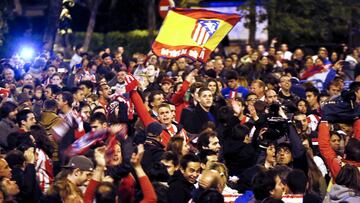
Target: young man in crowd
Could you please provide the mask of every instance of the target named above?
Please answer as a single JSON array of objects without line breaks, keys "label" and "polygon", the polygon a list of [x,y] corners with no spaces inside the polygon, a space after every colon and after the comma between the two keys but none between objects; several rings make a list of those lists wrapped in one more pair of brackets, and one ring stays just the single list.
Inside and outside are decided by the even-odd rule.
[{"label": "young man in crowd", "polygon": [[199,97],[199,102],[195,107],[194,111],[188,114],[181,116],[185,116],[184,117],[180,119],[184,121],[185,122],[181,124],[183,124],[185,129],[187,132],[197,134],[195,133],[200,133],[205,126],[209,121],[214,123],[215,124],[217,123],[215,115],[211,110],[211,108],[213,104],[213,96],[211,90],[205,87],[199,89],[198,93],[197,93]]},{"label": "young man in crowd", "polygon": [[254,199],[259,202],[263,201],[267,199],[275,199],[280,200],[285,190],[285,188],[279,176],[275,171],[271,170],[267,171],[258,173],[254,178],[252,182],[253,186],[252,187],[253,189]]},{"label": "young man in crowd", "polygon": [[200,160],[193,154],[187,154],[181,159],[180,164],[180,170],[176,171],[169,181],[169,188],[168,199],[170,203],[184,203],[188,202],[191,198],[191,193],[195,188],[194,184],[197,183],[197,179],[201,173]]},{"label": "young man in crowd", "polygon": [[320,107],[319,100],[319,94],[320,94],[318,89],[314,87],[310,87],[305,90],[306,95],[306,99],[310,107],[310,114],[320,115],[319,112]]}]

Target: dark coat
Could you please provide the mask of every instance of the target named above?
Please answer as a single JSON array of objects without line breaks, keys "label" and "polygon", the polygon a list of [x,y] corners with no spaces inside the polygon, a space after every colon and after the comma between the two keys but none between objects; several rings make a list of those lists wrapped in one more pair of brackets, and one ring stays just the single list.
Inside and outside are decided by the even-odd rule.
[{"label": "dark coat", "polygon": [[160,142],[156,140],[151,138],[147,138],[146,143],[145,141],[144,148],[145,152],[143,157],[142,162],[141,162],[145,172],[148,172],[152,167],[155,163],[159,163],[164,152],[165,152],[164,147]]},{"label": "dark coat", "polygon": [[[188,132],[192,134],[197,134],[201,132],[204,126],[207,122],[212,120],[208,117],[208,112],[205,111],[200,105],[201,104],[197,104],[194,109],[188,108],[184,109],[181,114],[181,117],[180,122],[184,127],[184,129]],[[216,114],[212,113],[213,116],[216,121]]]},{"label": "dark coat", "polygon": [[36,172],[34,164],[27,164],[24,171],[18,167],[14,167],[12,170],[12,176],[13,178],[16,182],[19,187],[20,191],[19,195],[18,193],[16,200],[17,199],[19,203],[25,202],[30,203],[34,203],[38,202],[42,195],[42,193],[39,185],[36,179]]},{"label": "dark coat", "polygon": [[0,146],[6,149],[8,146],[7,138],[9,134],[17,131],[18,129],[17,125],[14,122],[7,118],[3,118],[0,122]]},{"label": "dark coat", "polygon": [[239,176],[245,170],[250,167],[254,165],[256,161],[257,155],[255,150],[251,144],[245,144],[242,140],[226,139],[224,140],[223,151],[223,155],[224,159],[229,171],[229,175],[234,176],[232,175]]},{"label": "dark coat", "polygon": [[180,170],[179,170],[174,173],[174,174],[170,179],[168,183],[169,184],[169,188],[168,197],[169,203],[186,203],[190,200],[192,196],[191,195],[192,191],[195,189],[194,185],[187,181],[183,175]]}]

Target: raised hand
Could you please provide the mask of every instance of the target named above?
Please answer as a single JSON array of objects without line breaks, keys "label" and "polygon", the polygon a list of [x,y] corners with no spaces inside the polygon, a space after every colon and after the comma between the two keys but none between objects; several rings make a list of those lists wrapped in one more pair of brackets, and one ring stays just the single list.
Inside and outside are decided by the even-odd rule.
[{"label": "raised hand", "polygon": [[141,167],[141,162],[144,152],[144,146],[141,144],[137,146],[138,153],[137,151],[137,153],[133,153],[130,161],[134,168]]},{"label": "raised hand", "polygon": [[185,80],[191,83],[194,81],[195,81],[195,76],[197,75],[198,71],[196,68],[192,70],[185,78]]},{"label": "raised hand", "polygon": [[334,64],[333,69],[337,71],[341,71],[343,67],[343,64],[344,60],[340,60],[338,61]]},{"label": "raised hand", "polygon": [[114,134],[120,133],[122,134],[126,134],[127,129],[127,125],[125,124],[113,124],[115,125],[111,125],[110,128],[109,127],[111,133]]},{"label": "raised hand", "polygon": [[257,121],[259,118],[256,111],[255,107],[253,105],[249,105],[248,108],[250,115],[253,120]]},{"label": "raised hand", "polygon": [[231,100],[231,105],[235,114],[235,115],[239,115],[241,113],[241,109],[239,104],[236,100],[232,99]]},{"label": "raised hand", "polygon": [[96,162],[97,166],[101,167],[105,167],[106,165],[105,155],[106,151],[106,147],[104,146],[96,148],[94,154],[94,158]]}]

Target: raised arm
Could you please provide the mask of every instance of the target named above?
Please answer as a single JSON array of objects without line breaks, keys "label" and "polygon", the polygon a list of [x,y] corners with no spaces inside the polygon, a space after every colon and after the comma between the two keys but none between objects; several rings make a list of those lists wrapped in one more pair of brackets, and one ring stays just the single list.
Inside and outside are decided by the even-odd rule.
[{"label": "raised arm", "polygon": [[144,125],[144,127],[146,127],[151,123],[157,120],[151,117],[149,113],[144,104],[142,99],[138,93],[139,92],[133,91],[131,91],[130,94],[131,99],[134,104],[135,109]]},{"label": "raised arm", "polygon": [[185,80],[182,84],[182,85],[179,91],[178,91],[171,97],[171,101],[174,105],[178,105],[182,103],[183,101],[184,96],[190,85],[190,82],[189,82]]},{"label": "raised arm", "polygon": [[337,158],[336,152],[331,148],[330,143],[330,134],[329,127],[327,122],[321,122],[319,126],[318,135],[318,139],[320,152],[323,157],[324,157],[326,165],[327,165],[330,170],[332,176],[335,178],[339,172],[341,168],[341,167]]},{"label": "raised arm", "polygon": [[133,102],[135,109],[144,125],[144,127],[148,126],[150,123],[156,121],[155,119],[151,117],[143,102],[142,98],[140,96],[137,92],[136,89],[138,85],[138,81],[131,75],[127,75],[125,78],[125,84],[126,82],[125,88],[127,93],[128,91],[130,94],[131,101]]},{"label": "raised arm", "polygon": [[154,189],[149,179],[145,173],[141,165],[141,161],[144,153],[144,146],[139,144],[138,148],[138,152],[135,154],[134,152],[131,158],[131,163],[133,166],[135,172],[139,180],[140,185],[143,195],[143,199],[139,202],[144,203],[156,203],[157,201],[157,197]]},{"label": "raised arm", "polygon": [[354,131],[353,137],[359,140],[360,140],[360,119],[357,119],[354,123],[353,127]]},{"label": "raised arm", "polygon": [[183,101],[184,96],[190,85],[198,71],[199,70],[195,69],[189,73],[186,77],[182,85],[181,89],[174,94],[171,99],[171,101],[174,105],[178,105],[182,103]]},{"label": "raised arm", "polygon": [[291,148],[294,158],[298,158],[305,154],[305,148],[302,144],[302,142],[295,128],[292,124],[289,124],[289,137],[291,144]]},{"label": "raised arm", "polygon": [[97,185],[101,182],[104,175],[105,167],[106,163],[105,158],[105,154],[106,148],[104,145],[103,147],[99,147],[95,149],[94,157],[96,162],[96,167],[93,172],[92,178],[89,183],[84,194],[84,203],[92,203],[94,199],[94,196]]}]

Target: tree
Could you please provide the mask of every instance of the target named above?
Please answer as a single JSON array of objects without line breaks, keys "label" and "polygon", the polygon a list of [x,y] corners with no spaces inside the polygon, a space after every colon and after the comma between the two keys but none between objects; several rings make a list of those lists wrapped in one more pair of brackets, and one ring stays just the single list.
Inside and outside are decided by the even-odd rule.
[{"label": "tree", "polygon": [[255,40],[257,27],[257,23],[262,23],[267,17],[266,13],[262,12],[258,13],[259,11],[257,8],[258,5],[261,5],[261,0],[249,0],[245,2],[239,7],[240,13],[240,14],[245,22],[244,26],[249,29],[248,43],[252,45],[255,45]]},{"label": "tree", "polygon": [[156,16],[155,11],[156,13],[155,8],[155,0],[148,0],[149,3],[148,8],[148,29],[150,38],[153,39],[154,37],[154,32],[156,28]]},{"label": "tree", "polygon": [[359,28],[359,24],[358,20],[360,16],[360,2],[356,0],[344,0],[342,1],[336,0],[270,0],[264,3],[267,9],[269,22],[268,29],[270,38],[276,37],[281,41],[286,42],[293,45],[301,43],[321,43],[349,41],[353,32],[354,28]]},{"label": "tree", "polygon": [[86,4],[90,11],[90,17],[87,28],[84,42],[83,46],[85,51],[87,51],[90,45],[91,39],[94,29],[96,21],[96,17],[97,15],[98,9],[102,1],[103,0],[87,0],[86,3]]},{"label": "tree", "polygon": [[202,0],[179,0],[177,1],[175,0],[176,5],[179,7],[186,8],[191,6],[195,6],[199,4]]},{"label": "tree", "polygon": [[48,7],[47,22],[46,27],[44,32],[43,41],[45,43],[44,45],[44,49],[50,51],[53,49],[55,38],[59,24],[59,17],[61,12],[62,4],[62,0],[50,0],[52,1],[48,1]]},{"label": "tree", "polygon": [[5,0],[1,0],[0,3],[0,46],[2,46],[4,44],[5,36],[8,32],[9,31],[7,22],[12,15],[12,8],[9,2],[10,1]]}]

